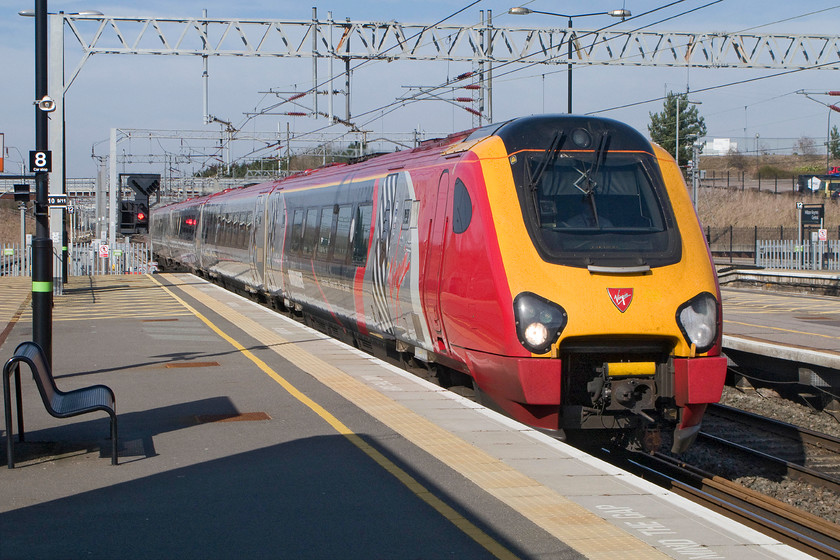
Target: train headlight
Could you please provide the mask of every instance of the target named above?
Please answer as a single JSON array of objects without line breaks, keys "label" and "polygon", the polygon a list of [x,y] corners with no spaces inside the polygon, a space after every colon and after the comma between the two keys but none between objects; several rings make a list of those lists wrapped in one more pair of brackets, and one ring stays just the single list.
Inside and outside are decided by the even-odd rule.
[{"label": "train headlight", "polygon": [[716,343],[717,333],[718,303],[712,294],[704,292],[685,303],[677,309],[677,322],[687,342],[696,346],[696,351],[701,353],[707,351]]},{"label": "train headlight", "polygon": [[514,312],[518,337],[525,348],[536,354],[545,354],[558,338],[567,322],[567,314],[562,307],[534,294],[525,292],[518,295],[514,301]]}]

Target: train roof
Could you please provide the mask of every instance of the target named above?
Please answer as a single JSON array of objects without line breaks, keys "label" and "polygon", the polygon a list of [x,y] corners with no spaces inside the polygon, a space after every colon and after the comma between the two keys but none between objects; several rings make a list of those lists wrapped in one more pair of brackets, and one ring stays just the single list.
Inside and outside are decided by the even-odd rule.
[{"label": "train roof", "polygon": [[599,136],[605,131],[609,131],[612,149],[653,151],[650,142],[636,130],[626,124],[607,118],[560,114],[526,116],[454,133],[444,137],[424,141],[414,148],[394,152],[371,154],[345,162],[339,162],[295,173],[286,177],[259,184],[249,184],[167,205],[159,208],[170,210],[204,204],[218,198],[234,199],[240,195],[249,196],[281,189],[304,188],[311,186],[313,181],[342,181],[350,171],[363,170],[377,173],[382,170],[404,165],[406,159],[443,155],[457,152],[460,144],[465,150],[484,138],[495,135],[501,137],[509,151],[538,147],[544,149],[545,138],[559,130],[587,130],[593,136]]}]

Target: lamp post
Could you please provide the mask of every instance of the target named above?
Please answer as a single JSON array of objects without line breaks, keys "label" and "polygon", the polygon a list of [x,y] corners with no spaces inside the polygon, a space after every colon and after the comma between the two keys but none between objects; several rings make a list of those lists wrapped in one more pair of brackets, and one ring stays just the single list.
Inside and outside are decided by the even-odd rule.
[{"label": "lamp post", "polygon": [[578,14],[565,14],[541,11],[522,7],[515,7],[509,9],[508,13],[514,15],[528,15],[534,13],[560,17],[564,17],[568,19],[568,41],[567,83],[568,91],[567,95],[568,103],[568,114],[572,113],[573,82],[572,78],[573,58],[573,18],[603,15],[607,15],[624,19],[631,16],[631,11],[624,9],[618,9],[602,12]]},{"label": "lamp post", "polygon": [[[32,242],[32,286],[33,340],[44,350],[49,364],[52,365],[52,318],[53,296],[53,242],[50,236],[50,220],[48,203],[50,166],[39,165],[35,175],[36,192],[35,199],[36,232]],[[35,0],[34,10],[24,10],[19,12],[20,16],[34,17],[35,23],[35,138],[35,151],[30,155],[30,159],[38,160],[41,154],[49,154],[48,129],[49,124],[48,113],[56,109],[56,103],[48,95],[48,23],[47,0]],[[63,155],[58,163],[62,168],[62,178],[64,175]]]},{"label": "lamp post", "polygon": [[[52,141],[45,144],[54,156],[54,165],[50,171],[50,180],[45,188],[48,194],[66,194],[65,106],[64,100],[67,87],[64,75],[64,38],[63,29],[65,16],[103,16],[102,12],[94,10],[70,12],[47,13],[44,5],[44,27],[50,26],[42,49],[45,60],[50,49],[51,55],[43,70],[45,83],[49,82],[52,94],[51,107],[48,111],[55,111],[56,116],[50,120],[49,125],[53,132]],[[46,222],[49,226],[48,235],[52,242],[60,244],[61,250],[54,259],[53,268],[60,267],[60,272],[55,276],[61,278],[62,283],[68,280],[68,237],[66,208],[48,208]],[[36,16],[36,27],[38,26],[37,19],[38,7],[36,1],[36,10],[21,10],[18,15],[29,17]],[[52,182],[52,193],[48,184]]]},{"label": "lamp post", "polygon": [[[676,94],[676,114],[675,118],[676,122],[675,148],[675,152],[674,156],[679,168],[679,142],[680,120],[680,102],[681,98],[680,94]],[[687,99],[686,102],[687,104],[698,105],[703,103],[699,101],[692,101]]]},{"label": "lamp post", "polygon": [[[48,195],[49,173],[44,166],[39,166],[39,170],[35,172],[35,206],[36,232],[32,244],[32,293],[33,339],[45,352],[48,362],[52,364],[52,275],[52,243],[49,237],[49,224]],[[24,16],[34,16],[35,24],[35,150],[32,154],[48,154],[48,112],[56,106],[48,96],[47,79],[47,0],[35,0],[35,10],[19,12]]]}]

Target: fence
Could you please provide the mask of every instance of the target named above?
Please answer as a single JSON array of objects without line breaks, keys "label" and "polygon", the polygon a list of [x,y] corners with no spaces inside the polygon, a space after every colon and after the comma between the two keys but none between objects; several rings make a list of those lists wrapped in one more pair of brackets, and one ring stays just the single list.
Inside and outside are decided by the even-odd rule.
[{"label": "fence", "polygon": [[151,261],[151,246],[144,243],[117,243],[112,247],[96,242],[83,244],[73,244],[69,261],[69,274],[74,276],[85,275],[112,274],[143,274],[157,271],[156,263]]},{"label": "fence", "polygon": [[[775,241],[796,241],[799,235],[796,226],[762,227],[731,227],[714,228],[706,226],[705,231],[706,237],[711,251],[714,256],[731,256],[750,257],[754,255],[756,246],[760,240]],[[828,236],[832,239],[840,239],[840,225],[835,229],[827,229]],[[807,228],[803,238],[808,239],[815,228]]]},{"label": "fence", "polygon": [[[108,274],[139,274],[155,272],[157,268],[155,263],[151,260],[151,247],[143,243],[117,243],[114,248],[97,242],[76,244],[71,245],[68,256],[68,276],[74,276]],[[30,245],[21,251],[20,244],[0,244],[2,251],[2,260],[0,260],[0,276],[31,276],[32,259]],[[61,278],[61,270],[54,267],[54,276]]]},{"label": "fence", "polygon": [[798,270],[829,270],[833,271],[840,270],[840,241],[835,240],[800,243],[796,241],[786,240],[782,241],[757,241],[756,247],[755,265],[767,268],[778,268]]},{"label": "fence", "polygon": [[22,251],[20,243],[14,244],[10,243],[8,244],[0,244],[0,251],[3,255],[0,259],[0,276],[29,276],[31,268],[31,251],[28,245]]}]

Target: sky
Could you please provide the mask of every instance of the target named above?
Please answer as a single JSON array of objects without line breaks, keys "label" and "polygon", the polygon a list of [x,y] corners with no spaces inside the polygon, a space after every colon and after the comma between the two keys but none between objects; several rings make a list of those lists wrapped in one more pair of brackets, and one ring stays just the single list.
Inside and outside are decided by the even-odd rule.
[{"label": "sky", "polygon": [[[624,8],[636,15],[670,4],[667,8],[612,28],[662,31],[733,32],[753,29],[756,33],[839,35],[840,3],[816,0],[805,3],[773,0],[594,0],[523,0],[521,4],[499,0],[433,0],[336,0],[166,1],[51,0],[49,12],[95,10],[112,16],[200,17],[203,9],[216,18],[310,20],[314,6],[322,20],[331,12],[335,20],[374,21],[431,24],[452,16],[446,23],[468,26],[480,21],[480,10],[491,11],[496,27],[565,27],[565,18],[534,14],[519,17],[506,11],[517,4],[541,11],[577,14]],[[624,121],[646,134],[651,113],[661,111],[665,92],[690,90],[707,125],[708,137],[737,138],[743,150],[776,146],[774,138],[824,137],[833,120],[827,107],[795,92],[840,90],[840,76],[828,69],[777,74],[780,70],[756,70],[598,66],[574,68],[574,113],[591,113]],[[219,131],[219,123],[204,125],[202,65],[199,57],[94,55],[86,62],[65,97],[68,177],[92,177],[97,173],[95,156],[106,156],[110,129]],[[351,112],[374,136],[421,131],[430,134],[449,133],[474,127],[474,116],[451,103],[435,100],[403,104],[392,111],[395,101],[409,92],[408,86],[437,85],[472,68],[469,63],[421,62],[368,63],[353,72]],[[271,133],[288,129],[298,134],[307,131],[344,132],[342,125],[327,126],[325,119],[271,115],[248,117],[278,100],[266,91],[302,91],[312,86],[311,59],[216,57],[209,60],[209,112],[245,132]],[[0,133],[5,134],[6,173],[18,173],[34,144],[34,18],[20,17],[18,11],[35,7],[32,1],[0,0]],[[493,117],[498,122],[520,115],[566,112],[566,68],[562,65],[525,66],[493,80]],[[131,160],[122,163],[120,171],[159,172],[193,173],[220,158],[213,146],[188,141],[136,140],[120,142],[119,151]],[[272,154],[266,143],[239,141],[232,158]],[[69,33],[65,43],[65,70],[67,74],[81,61],[82,50]],[[616,22],[607,15],[575,19],[575,29],[586,30]],[[188,163],[164,164],[152,156],[163,154],[202,154]],[[344,97],[335,98],[336,114],[343,115]],[[815,96],[819,101],[840,103],[835,97]],[[320,67],[319,78],[327,75],[326,66]]]}]

